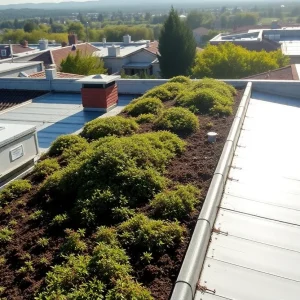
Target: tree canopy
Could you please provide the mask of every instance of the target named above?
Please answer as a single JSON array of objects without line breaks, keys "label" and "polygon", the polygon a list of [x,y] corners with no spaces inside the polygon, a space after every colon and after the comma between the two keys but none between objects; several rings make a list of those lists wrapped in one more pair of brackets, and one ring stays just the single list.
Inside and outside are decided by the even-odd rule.
[{"label": "tree canopy", "polygon": [[250,51],[240,46],[237,46],[231,43],[226,43],[217,46],[213,45],[209,45],[201,52],[197,53],[194,66],[192,69],[192,76],[197,78],[210,77],[221,79],[229,78],[233,79],[241,78],[279,68],[289,64],[289,58],[283,55],[281,51],[279,50],[273,52],[259,51],[261,52]]},{"label": "tree canopy", "polygon": [[181,21],[179,17],[177,12],[172,8],[167,19],[164,24],[160,34],[159,43],[159,53],[158,58],[160,65],[161,73],[163,78],[170,78],[179,75],[188,75],[195,58],[196,47],[196,43],[191,30],[185,23]]},{"label": "tree canopy", "polygon": [[71,54],[68,55],[66,59],[62,60],[61,65],[60,71],[68,73],[78,74],[82,75],[86,75],[101,74],[106,73],[106,69],[104,68],[104,64],[103,60],[99,57],[89,55],[85,55],[81,51],[77,50],[75,55]]}]

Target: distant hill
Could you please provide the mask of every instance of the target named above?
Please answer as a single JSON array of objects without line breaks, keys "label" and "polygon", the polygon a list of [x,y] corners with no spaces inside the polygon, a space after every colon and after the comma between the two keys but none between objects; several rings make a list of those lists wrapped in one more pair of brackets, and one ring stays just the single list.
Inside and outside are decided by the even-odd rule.
[{"label": "distant hill", "polygon": [[[83,2],[77,2],[66,0],[59,3],[34,3],[20,4],[0,5],[0,10],[13,9],[35,9],[68,10],[85,10],[107,8],[113,8],[134,7],[136,11],[137,9],[143,10],[144,7],[152,8],[154,11],[157,6],[162,7],[169,7],[172,5],[183,8],[188,7],[221,7],[225,5],[228,7],[235,5],[239,5],[240,6],[254,4],[250,1],[231,0],[225,3],[221,0],[207,0],[203,1],[195,0],[189,0],[185,1],[177,0],[126,0],[128,1],[120,0],[98,0]],[[255,2],[259,2],[263,3],[265,0],[256,0]],[[274,2],[281,3],[279,2],[283,0],[271,0]],[[294,2],[293,0],[289,2]]]}]

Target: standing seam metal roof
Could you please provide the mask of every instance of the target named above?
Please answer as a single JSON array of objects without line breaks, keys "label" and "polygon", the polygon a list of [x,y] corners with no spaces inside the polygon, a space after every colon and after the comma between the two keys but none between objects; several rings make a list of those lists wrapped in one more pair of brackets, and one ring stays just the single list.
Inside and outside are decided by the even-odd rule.
[{"label": "standing seam metal roof", "polygon": [[276,299],[287,300],[298,300],[300,293],[300,234],[300,162],[299,158],[300,144],[295,128],[300,128],[300,100],[257,93],[253,93],[247,112],[245,120],[231,166],[225,189],[204,264],[199,284],[203,289],[196,292],[195,300],[237,299],[242,300],[272,300]]}]

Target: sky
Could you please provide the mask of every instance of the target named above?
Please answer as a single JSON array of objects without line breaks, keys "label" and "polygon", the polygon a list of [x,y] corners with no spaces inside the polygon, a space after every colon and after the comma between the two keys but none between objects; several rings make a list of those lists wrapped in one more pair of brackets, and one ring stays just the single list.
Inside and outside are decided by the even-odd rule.
[{"label": "sky", "polygon": [[[66,0],[0,0],[0,5],[15,4],[33,3],[43,3],[43,2],[47,3],[51,3],[66,2]],[[67,0],[69,1],[84,2],[88,0],[86,0]]]}]

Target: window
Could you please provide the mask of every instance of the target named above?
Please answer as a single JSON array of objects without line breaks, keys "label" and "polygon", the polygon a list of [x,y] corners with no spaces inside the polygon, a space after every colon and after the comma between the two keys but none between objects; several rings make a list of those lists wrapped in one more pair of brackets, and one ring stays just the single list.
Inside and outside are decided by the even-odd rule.
[{"label": "window", "polygon": [[6,49],[1,49],[1,55],[2,57],[6,57],[7,56],[7,52]]}]

